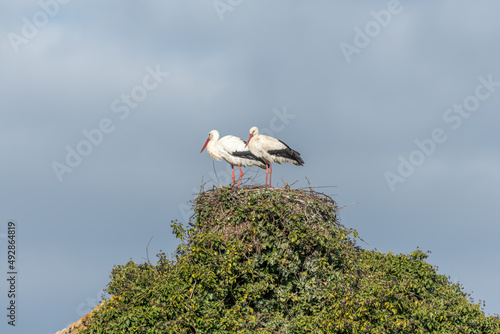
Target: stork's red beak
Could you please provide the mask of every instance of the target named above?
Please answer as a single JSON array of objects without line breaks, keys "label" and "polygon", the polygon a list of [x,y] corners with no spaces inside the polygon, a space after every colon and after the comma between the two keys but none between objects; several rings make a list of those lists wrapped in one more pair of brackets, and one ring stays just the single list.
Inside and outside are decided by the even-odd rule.
[{"label": "stork's red beak", "polygon": [[208,138],[201,151],[199,152],[202,153],[203,151],[206,147],[210,140],[210,138]]},{"label": "stork's red beak", "polygon": [[245,145],[246,148],[249,142],[253,136],[251,133],[248,139],[246,144]]}]

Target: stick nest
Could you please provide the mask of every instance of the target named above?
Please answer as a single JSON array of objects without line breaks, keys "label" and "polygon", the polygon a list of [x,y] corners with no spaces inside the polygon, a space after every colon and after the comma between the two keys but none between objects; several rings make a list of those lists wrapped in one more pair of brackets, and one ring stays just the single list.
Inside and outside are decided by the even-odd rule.
[{"label": "stick nest", "polygon": [[195,227],[197,233],[215,233],[221,235],[224,241],[236,238],[258,251],[262,248],[261,242],[263,234],[271,234],[281,238],[289,238],[291,234],[305,228],[326,236],[331,236],[341,229],[346,229],[339,222],[338,212],[340,208],[331,197],[312,188],[295,189],[288,186],[281,188],[248,187],[240,189],[228,187],[223,187],[201,192],[194,201],[195,211],[191,225]]}]

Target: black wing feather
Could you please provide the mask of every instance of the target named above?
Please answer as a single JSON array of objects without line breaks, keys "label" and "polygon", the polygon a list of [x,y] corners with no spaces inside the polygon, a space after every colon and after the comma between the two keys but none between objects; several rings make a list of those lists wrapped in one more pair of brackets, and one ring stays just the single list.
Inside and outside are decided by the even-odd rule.
[{"label": "black wing feather", "polygon": [[265,161],[255,155],[249,151],[236,151],[231,153],[231,155],[238,157],[242,157],[248,159],[258,161],[264,163],[262,164],[266,164]]},{"label": "black wing feather", "polygon": [[300,156],[300,153],[292,149],[287,146],[287,149],[273,150],[268,151],[269,154],[278,156],[279,157],[287,158],[296,161],[299,165],[303,165],[305,163],[304,162]]},{"label": "black wing feather", "polygon": [[282,143],[282,144],[286,146],[286,148],[291,150],[291,149],[287,144],[282,141],[278,139],[277,138],[278,141]]}]

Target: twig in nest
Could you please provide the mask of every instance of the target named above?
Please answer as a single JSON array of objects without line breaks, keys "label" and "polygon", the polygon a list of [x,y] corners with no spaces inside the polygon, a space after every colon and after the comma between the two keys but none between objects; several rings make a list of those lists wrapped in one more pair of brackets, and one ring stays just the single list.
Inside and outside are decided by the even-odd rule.
[{"label": "twig in nest", "polygon": [[218,177],[215,167],[214,161],[212,161],[213,165],[213,169],[219,185],[219,187],[222,187],[218,178]]},{"label": "twig in nest", "polygon": [[150,243],[153,238],[153,236],[152,236],[149,241],[146,247],[146,251],[147,259],[148,263],[149,263],[151,264],[149,259],[148,248]]},{"label": "twig in nest", "polygon": [[311,188],[311,184],[309,179],[306,177],[305,177],[308,183],[309,187],[310,188]]}]

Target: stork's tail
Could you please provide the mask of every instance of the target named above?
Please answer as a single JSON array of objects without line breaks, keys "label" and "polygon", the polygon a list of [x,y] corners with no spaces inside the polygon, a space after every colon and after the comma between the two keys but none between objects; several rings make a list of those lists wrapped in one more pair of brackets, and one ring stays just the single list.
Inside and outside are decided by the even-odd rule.
[{"label": "stork's tail", "polygon": [[302,166],[303,164],[304,166],[304,162],[301,157],[299,152],[295,151],[296,150],[291,150],[291,154],[294,160],[296,161],[296,165]]}]

